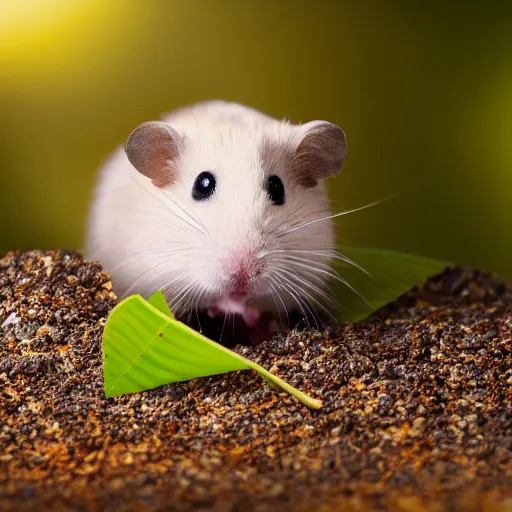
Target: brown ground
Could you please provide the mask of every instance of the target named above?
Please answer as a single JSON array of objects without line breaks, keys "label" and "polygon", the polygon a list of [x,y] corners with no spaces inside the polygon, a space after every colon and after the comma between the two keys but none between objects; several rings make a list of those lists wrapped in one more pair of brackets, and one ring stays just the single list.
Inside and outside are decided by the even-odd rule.
[{"label": "brown ground", "polygon": [[102,384],[101,335],[106,316],[116,301],[107,275],[75,255],[33,252],[22,255],[11,254],[0,260],[0,324],[11,318],[0,330],[0,500],[1,510],[220,510],[321,510],[512,510],[512,289],[488,276],[459,269],[450,271],[360,325],[345,325],[323,332],[293,332],[288,339],[279,338],[255,348],[237,349],[311,395],[324,399],[323,410],[311,411],[287,395],[270,390],[254,372],[241,372],[193,381],[121,398],[104,399]]}]

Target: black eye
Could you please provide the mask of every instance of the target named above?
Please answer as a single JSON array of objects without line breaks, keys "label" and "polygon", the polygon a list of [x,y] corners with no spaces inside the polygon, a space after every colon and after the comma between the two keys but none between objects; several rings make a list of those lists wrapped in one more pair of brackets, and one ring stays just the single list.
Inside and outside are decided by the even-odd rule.
[{"label": "black eye", "polygon": [[268,178],[267,187],[267,191],[270,199],[274,205],[283,205],[285,201],[285,192],[283,182],[277,175],[273,175]]},{"label": "black eye", "polygon": [[212,196],[215,190],[216,184],[216,180],[212,173],[207,171],[204,171],[199,174],[196,179],[193,187],[192,196],[194,200],[200,201],[205,200]]}]

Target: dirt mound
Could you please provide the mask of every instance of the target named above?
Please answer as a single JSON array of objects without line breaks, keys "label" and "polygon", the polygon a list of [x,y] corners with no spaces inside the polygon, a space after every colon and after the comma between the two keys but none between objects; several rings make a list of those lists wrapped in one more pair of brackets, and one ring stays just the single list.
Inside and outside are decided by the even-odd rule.
[{"label": "dirt mound", "polygon": [[450,270],[358,325],[340,325],[323,331],[293,331],[289,337],[278,337],[255,348],[237,347],[238,351],[325,403],[322,410],[313,412],[290,397],[267,388],[262,379],[252,372],[240,372],[172,385],[131,396],[107,399],[103,395],[101,336],[106,317],[117,301],[107,274],[75,254],[62,252],[11,254],[0,260],[0,509],[5,510],[127,510],[339,510],[451,510],[512,509],[512,289],[491,276],[462,269]]}]

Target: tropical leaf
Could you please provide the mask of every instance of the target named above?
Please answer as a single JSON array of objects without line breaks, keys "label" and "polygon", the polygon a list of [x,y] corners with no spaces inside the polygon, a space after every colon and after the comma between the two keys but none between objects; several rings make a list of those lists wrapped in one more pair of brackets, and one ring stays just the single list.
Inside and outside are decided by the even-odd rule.
[{"label": "tropical leaf", "polygon": [[172,313],[163,293],[160,291],[155,292],[148,300],[148,302],[161,312],[172,319],[174,319],[174,315]]},{"label": "tropical leaf", "polygon": [[415,286],[423,284],[427,279],[442,272],[450,264],[423,257],[386,250],[340,246],[339,251],[349,258],[361,268],[339,260],[335,261],[334,268],[349,286],[337,281],[333,283],[333,292],[340,306],[338,318],[343,321],[356,322],[362,320],[379,308],[391,302]]},{"label": "tropical leaf", "polygon": [[306,395],[255,363],[212,341],[173,318],[165,301],[163,294],[159,292],[146,301],[139,294],[129,297],[116,306],[111,313],[105,326],[103,343],[104,379],[105,393],[107,397],[139,392],[145,390],[155,388],[169,383],[181,381],[239,370],[255,370],[274,386],[288,392],[309,407],[319,409],[323,403]]},{"label": "tropical leaf", "polygon": [[[105,327],[103,340],[104,386],[107,397],[139,392],[175,382],[240,370],[254,370],[264,377],[271,386],[288,392],[309,407],[319,409],[323,403],[308,396],[253,362],[205,337],[174,318],[162,292],[157,292],[146,301],[139,295],[131,296],[116,306],[110,315]],[[333,292],[341,307],[338,319],[345,321],[357,322],[447,267],[446,263],[427,258],[385,250],[358,248],[343,246],[339,250],[359,266],[339,260],[334,263],[335,270],[348,283],[333,282]]]}]

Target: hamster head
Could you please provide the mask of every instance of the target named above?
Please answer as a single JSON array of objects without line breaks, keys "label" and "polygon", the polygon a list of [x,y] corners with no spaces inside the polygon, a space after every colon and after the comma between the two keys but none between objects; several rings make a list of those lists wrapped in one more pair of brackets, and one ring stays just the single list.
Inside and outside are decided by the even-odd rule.
[{"label": "hamster head", "polygon": [[[329,266],[334,252],[334,233],[323,179],[336,175],[342,166],[346,152],[345,135],[340,128],[326,121],[314,121],[299,125],[279,121],[240,105],[213,102],[178,111],[161,121],[142,123],[129,137],[125,150],[134,174],[133,186],[138,187],[146,207],[127,203],[126,208],[140,208],[141,214],[132,217],[125,240],[118,234],[117,242],[121,260],[131,261],[117,277],[114,268],[110,271],[123,289],[147,295],[157,289],[163,290],[174,313],[179,317],[205,310],[210,316],[239,314],[248,326],[257,325],[262,312],[277,312],[283,319],[292,310],[298,310],[307,316],[317,309],[325,296],[325,286],[332,273]],[[133,232],[139,232],[138,245],[133,243]],[[131,257],[138,252],[140,258]]]}]

